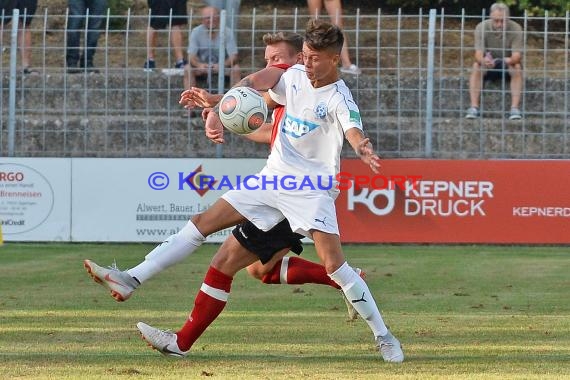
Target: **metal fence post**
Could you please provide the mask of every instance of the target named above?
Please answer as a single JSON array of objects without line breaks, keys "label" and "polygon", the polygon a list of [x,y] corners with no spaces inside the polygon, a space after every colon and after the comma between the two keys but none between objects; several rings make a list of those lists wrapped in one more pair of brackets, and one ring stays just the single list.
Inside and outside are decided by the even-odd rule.
[{"label": "metal fence post", "polygon": [[16,84],[17,79],[16,75],[17,61],[18,48],[17,44],[18,40],[19,9],[14,9],[12,18],[11,39],[11,43],[9,77],[9,95],[8,118],[8,156],[13,157],[15,148],[15,127],[16,119],[15,115],[16,109]]},{"label": "metal fence post", "polygon": [[428,52],[427,61],[426,106],[425,137],[425,153],[426,157],[432,157],[432,143],[433,121],[433,104],[434,82],[434,70],[435,48],[435,36],[436,14],[436,10],[431,8],[429,13],[428,36]]},{"label": "metal fence post", "polygon": [[[218,93],[223,95],[225,86],[225,53],[226,23],[226,11],[221,9],[220,16],[219,33],[218,74]],[[223,158],[223,146],[220,144],[216,144],[216,158]]]}]

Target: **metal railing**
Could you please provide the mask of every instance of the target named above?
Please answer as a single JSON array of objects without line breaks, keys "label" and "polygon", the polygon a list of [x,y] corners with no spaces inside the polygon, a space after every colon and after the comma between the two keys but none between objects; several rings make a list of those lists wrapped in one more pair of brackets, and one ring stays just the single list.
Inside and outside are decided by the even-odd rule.
[{"label": "metal railing", "polygon": [[[360,107],[366,130],[384,157],[497,158],[570,158],[569,37],[570,17],[513,17],[524,29],[523,65],[525,78],[522,101],[524,120],[513,122],[504,117],[510,103],[508,83],[488,84],[482,93],[482,119],[466,120],[463,113],[469,106],[468,81],[473,53],[473,32],[476,24],[486,18],[484,11],[479,15],[448,15],[442,10],[409,14],[385,14],[379,9],[376,14],[345,13],[343,17],[351,58],[363,70],[360,76],[343,75]],[[99,73],[67,74],[65,66],[66,26],[67,14],[51,14],[47,8],[43,14],[37,14],[30,28],[33,36],[32,61],[40,75],[20,73],[15,52],[15,29],[4,28],[1,38],[0,81],[0,155],[34,156],[161,157],[265,157],[267,149],[231,135],[222,150],[217,150],[205,139],[200,119],[182,110],[178,104],[178,95],[183,90],[182,71],[174,69],[168,29],[160,31],[157,52],[157,69],[154,73],[143,72],[142,65],[146,58],[146,29],[149,21],[148,14],[107,15],[94,61]],[[291,9],[262,13],[254,9],[240,13],[237,34],[241,66],[245,74],[264,66],[262,37],[263,33],[284,30],[302,32],[309,17],[305,10]],[[196,10],[190,9],[188,31],[199,22]]]}]

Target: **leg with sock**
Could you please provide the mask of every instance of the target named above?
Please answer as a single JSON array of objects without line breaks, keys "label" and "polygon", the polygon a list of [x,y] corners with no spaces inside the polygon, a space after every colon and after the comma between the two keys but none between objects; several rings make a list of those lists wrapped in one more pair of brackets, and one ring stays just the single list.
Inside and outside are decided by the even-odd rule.
[{"label": "leg with sock", "polygon": [[176,333],[161,330],[141,322],[137,326],[143,337],[151,346],[166,355],[178,357],[186,356],[194,343],[223,310],[227,302],[229,295],[233,278],[237,272],[257,260],[257,257],[249,252],[238,252],[230,250],[231,245],[226,240],[213,258],[200,290],[195,299],[194,307],[182,328]]},{"label": "leg with sock", "polygon": [[341,287],[328,276],[325,269],[322,265],[297,257],[285,257],[281,260],[272,268],[270,272],[263,276],[262,281],[267,284],[303,284],[310,283],[327,285],[339,289]]},{"label": "leg with sock", "polygon": [[113,298],[120,302],[125,301],[130,298],[135,289],[137,289],[141,283],[147,280],[163,270],[181,261],[192,253],[202,244],[205,239],[191,220],[176,234],[172,235],[148,254],[146,255],[145,260],[133,268],[125,271],[119,270],[115,263],[111,266],[107,268],[98,265],[90,260],[84,260],[84,266],[91,277],[98,283],[108,288]]},{"label": "leg with sock", "polygon": [[383,320],[377,305],[365,281],[345,262],[334,272],[328,276],[340,285],[345,295],[359,314],[367,323],[371,329],[384,360],[390,362],[403,362],[404,356],[399,341],[391,334]]},{"label": "leg with sock", "polygon": [[176,333],[159,329],[151,326],[143,322],[138,322],[137,326],[144,340],[155,349],[165,355],[181,358],[186,356],[194,343],[223,310],[227,302],[233,278],[223,273],[212,267],[210,267],[199,292],[195,300],[194,307],[189,317],[183,327]]},{"label": "leg with sock", "polygon": [[352,303],[354,307],[362,318],[367,322],[373,332],[375,337],[381,336],[386,334],[388,330],[381,316],[380,312],[372,295],[365,281],[345,262],[342,266],[333,273],[328,276],[338,284],[339,284],[346,296]]},{"label": "leg with sock", "polygon": [[145,260],[136,266],[128,270],[127,273],[142,283],[144,282],[163,270],[183,260],[196,250],[204,242],[205,238],[196,227],[191,219],[179,232],[171,236],[147,255],[145,256]]},{"label": "leg with sock", "polygon": [[218,316],[224,308],[227,302],[229,295],[233,278],[228,276],[214,268],[210,267],[194,303],[194,307],[188,319],[182,328],[176,333],[179,347],[182,351],[187,351],[202,334],[206,329]]}]

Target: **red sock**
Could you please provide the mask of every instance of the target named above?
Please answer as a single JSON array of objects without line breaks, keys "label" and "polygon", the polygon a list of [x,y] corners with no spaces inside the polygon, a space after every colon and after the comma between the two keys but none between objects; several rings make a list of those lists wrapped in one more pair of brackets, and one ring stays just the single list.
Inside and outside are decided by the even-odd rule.
[{"label": "red sock", "polygon": [[[276,264],[269,273],[263,276],[262,281],[268,284],[278,284],[282,283],[293,284],[301,284],[310,283],[328,285],[337,289],[341,289],[327,274],[324,266],[298,257],[290,256],[292,257],[285,257]],[[281,282],[281,272],[287,281]]]},{"label": "red sock", "polygon": [[181,350],[187,351],[223,310],[227,302],[233,278],[228,276],[214,268],[210,266],[200,290],[194,301],[194,307],[188,319],[182,328],[176,333],[178,337],[177,343]]}]

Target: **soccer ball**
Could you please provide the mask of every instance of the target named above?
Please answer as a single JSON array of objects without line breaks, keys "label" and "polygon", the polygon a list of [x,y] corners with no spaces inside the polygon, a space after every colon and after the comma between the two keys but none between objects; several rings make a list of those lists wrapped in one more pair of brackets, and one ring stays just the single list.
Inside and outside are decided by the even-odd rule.
[{"label": "soccer ball", "polygon": [[219,114],[220,119],[225,128],[234,133],[242,135],[251,133],[259,128],[266,120],[268,111],[267,106],[262,96],[254,89],[247,87],[235,87],[228,91],[220,101]]}]

